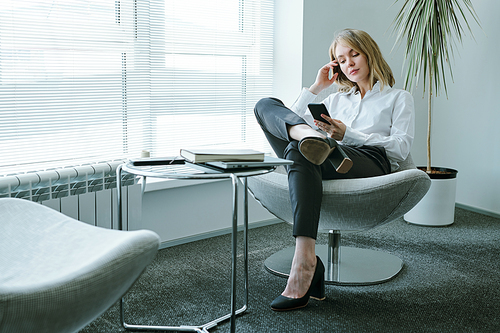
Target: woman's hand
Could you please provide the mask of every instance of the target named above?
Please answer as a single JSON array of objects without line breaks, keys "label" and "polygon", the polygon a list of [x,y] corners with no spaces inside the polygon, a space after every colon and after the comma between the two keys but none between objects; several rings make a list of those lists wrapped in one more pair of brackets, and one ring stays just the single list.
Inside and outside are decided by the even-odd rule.
[{"label": "woman's hand", "polygon": [[[309,89],[312,93],[317,95],[319,92],[333,84],[339,74],[335,72],[334,67],[339,66],[337,60],[333,60],[319,69],[315,82]],[[335,74],[330,78],[329,75],[331,69]]]},{"label": "woman's hand", "polygon": [[314,120],[316,126],[320,129],[328,134],[328,136],[338,141],[342,141],[344,137],[346,130],[346,125],[342,122],[339,120],[333,119],[324,114],[321,114],[322,118],[323,118],[330,123],[328,124],[322,121]]}]

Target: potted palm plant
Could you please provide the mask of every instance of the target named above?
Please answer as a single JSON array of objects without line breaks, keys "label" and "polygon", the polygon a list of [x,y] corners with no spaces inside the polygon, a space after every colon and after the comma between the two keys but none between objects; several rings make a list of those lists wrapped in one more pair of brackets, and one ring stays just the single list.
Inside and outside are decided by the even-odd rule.
[{"label": "potted palm plant", "polygon": [[405,220],[410,223],[434,226],[451,225],[454,221],[457,170],[431,166],[431,131],[432,99],[434,95],[439,95],[443,88],[447,96],[446,70],[453,79],[451,57],[453,53],[453,48],[457,41],[461,42],[465,31],[464,26],[473,34],[467,18],[470,15],[479,26],[479,21],[472,4],[471,0],[404,0],[404,4],[398,13],[393,23],[397,38],[396,44],[405,43],[405,89],[411,90],[417,86],[420,79],[424,79],[424,94],[427,93],[428,101],[427,158],[427,166],[418,168],[425,170],[433,181],[430,190],[418,205],[405,215]]}]

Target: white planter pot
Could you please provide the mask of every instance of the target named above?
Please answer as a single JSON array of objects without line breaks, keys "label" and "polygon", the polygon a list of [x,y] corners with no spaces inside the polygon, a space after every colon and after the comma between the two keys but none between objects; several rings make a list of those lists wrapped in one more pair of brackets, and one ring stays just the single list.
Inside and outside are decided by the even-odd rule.
[{"label": "white planter pot", "polygon": [[[432,183],[428,192],[416,206],[406,214],[404,216],[404,220],[410,223],[425,226],[444,226],[452,224],[454,220],[456,193],[456,187],[457,179],[456,177],[457,171],[452,169],[440,169],[443,171],[445,170],[451,172],[447,175],[430,175]],[[440,168],[432,168],[436,169]]]}]

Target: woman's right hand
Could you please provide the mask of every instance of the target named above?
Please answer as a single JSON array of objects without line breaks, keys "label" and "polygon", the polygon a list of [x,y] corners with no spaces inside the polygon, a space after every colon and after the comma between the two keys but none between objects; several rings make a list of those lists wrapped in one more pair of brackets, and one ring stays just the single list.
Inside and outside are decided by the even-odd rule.
[{"label": "woman's right hand", "polygon": [[[313,94],[319,94],[323,89],[327,88],[332,84],[333,84],[339,74],[335,71],[335,67],[339,66],[337,60],[333,60],[319,69],[315,82],[309,89]],[[329,73],[332,69],[334,73],[330,79],[329,77]]]}]

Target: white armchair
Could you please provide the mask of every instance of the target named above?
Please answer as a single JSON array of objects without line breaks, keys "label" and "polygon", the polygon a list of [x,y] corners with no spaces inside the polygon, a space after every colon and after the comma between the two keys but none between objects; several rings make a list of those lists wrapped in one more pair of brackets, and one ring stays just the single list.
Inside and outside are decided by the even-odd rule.
[{"label": "white armchair", "polygon": [[[380,251],[341,246],[341,233],[358,232],[370,229],[392,221],[402,216],[421,200],[430,187],[431,181],[426,173],[417,169],[410,156],[402,163],[399,171],[387,175],[368,178],[341,180],[323,180],[323,198],[319,226],[319,232],[329,232],[329,245],[317,245],[316,252],[325,264],[326,271],[325,275],[326,283],[345,285],[366,285],[384,282],[394,277],[403,268],[403,262],[396,256]],[[293,223],[291,207],[288,190],[288,182],[285,170],[281,169],[269,174],[248,179],[249,189],[260,203],[275,216],[289,223]],[[292,247],[277,252],[265,261],[266,268],[271,272],[280,276],[288,276],[294,251]]]},{"label": "white armchair", "polygon": [[159,246],[159,238],[157,234],[148,230],[128,231],[120,231],[95,227],[73,219],[40,204],[22,199],[1,198],[0,206],[0,332],[51,332],[77,332],[91,322],[115,303],[125,294],[154,258]]}]

